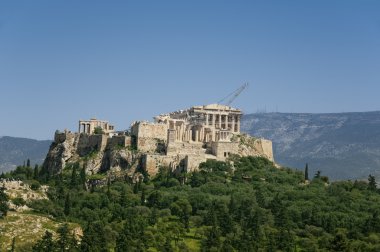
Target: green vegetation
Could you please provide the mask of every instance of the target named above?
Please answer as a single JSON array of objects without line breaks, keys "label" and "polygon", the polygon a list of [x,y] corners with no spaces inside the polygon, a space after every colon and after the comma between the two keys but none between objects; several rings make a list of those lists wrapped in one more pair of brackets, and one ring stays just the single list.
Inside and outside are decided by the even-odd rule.
[{"label": "green vegetation", "polygon": [[4,187],[0,187],[0,218],[2,218],[7,215],[9,209],[8,208],[7,202],[9,199],[9,198],[5,192],[5,188]]},{"label": "green vegetation", "polygon": [[97,134],[104,134],[104,133],[103,129],[99,126],[98,126],[94,128],[94,132],[92,133]]},{"label": "green vegetation", "polygon": [[[199,172],[174,174],[164,166],[155,178],[133,184],[126,181],[91,184],[91,190],[85,190],[81,169],[76,165],[68,166],[63,173],[48,180],[49,188],[48,195],[50,200],[35,200],[29,206],[41,214],[49,215],[62,222],[72,222],[80,224],[83,230],[83,235],[80,246],[72,240],[68,240],[64,248],[82,251],[380,251],[380,195],[374,176],[369,176],[369,183],[361,181],[345,181],[329,183],[329,179],[318,172],[309,183],[305,183],[305,173],[286,168],[278,170],[268,159],[256,157],[232,158],[231,163],[211,160],[201,164]],[[59,251],[59,237],[54,239],[48,233],[35,244],[35,248],[52,246]],[[96,182],[93,177],[86,177],[87,182],[91,179]],[[36,251],[48,251],[43,249]]]}]

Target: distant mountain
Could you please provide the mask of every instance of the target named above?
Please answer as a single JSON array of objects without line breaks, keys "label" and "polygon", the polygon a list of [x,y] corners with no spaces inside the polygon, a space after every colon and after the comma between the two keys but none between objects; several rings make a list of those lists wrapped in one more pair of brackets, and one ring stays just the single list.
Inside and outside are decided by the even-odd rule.
[{"label": "distant mountain", "polygon": [[370,173],[380,178],[380,111],[375,112],[344,113],[324,114],[284,113],[269,113],[249,114],[244,116],[242,122],[242,131],[269,139],[273,141],[274,153],[275,160],[280,164],[301,169],[304,169],[305,163],[309,163],[309,175],[313,176],[314,172],[321,169],[322,175],[326,175],[333,179],[358,179],[367,178]]},{"label": "distant mountain", "polygon": [[41,141],[31,139],[3,136],[5,137],[0,137],[0,172],[8,171],[14,169],[17,165],[21,165],[29,158],[32,165],[37,164],[41,164],[45,158],[48,151],[50,145],[52,141],[49,140]]}]

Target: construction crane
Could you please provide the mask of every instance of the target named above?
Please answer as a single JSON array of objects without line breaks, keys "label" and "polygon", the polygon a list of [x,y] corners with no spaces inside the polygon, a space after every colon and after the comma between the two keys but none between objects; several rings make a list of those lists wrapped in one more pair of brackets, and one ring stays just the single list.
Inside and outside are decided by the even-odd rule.
[{"label": "construction crane", "polygon": [[218,104],[222,104],[222,102],[223,102],[229,98],[229,99],[224,105],[230,106],[235,99],[249,86],[248,82],[246,82],[240,87],[222,99],[223,100],[218,101]]}]

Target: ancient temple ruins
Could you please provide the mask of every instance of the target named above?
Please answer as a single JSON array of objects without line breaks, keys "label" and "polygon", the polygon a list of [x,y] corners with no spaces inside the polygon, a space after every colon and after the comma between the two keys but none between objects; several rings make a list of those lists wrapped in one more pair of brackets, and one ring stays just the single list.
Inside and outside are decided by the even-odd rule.
[{"label": "ancient temple ruins", "polygon": [[[152,122],[144,121],[134,122],[128,131],[115,131],[114,127],[109,122],[95,119],[79,121],[79,129],[77,133],[67,131],[61,132],[57,131],[52,145],[44,164],[51,169],[58,171],[65,167],[66,162],[72,162],[76,160],[86,161],[87,172],[93,173],[100,170],[119,169],[124,170],[131,166],[136,170],[143,170],[151,176],[156,175],[161,167],[168,167],[173,171],[189,172],[199,169],[199,164],[209,159],[224,161],[233,155],[248,156],[263,156],[273,161],[272,142],[265,139],[258,139],[240,133],[242,111],[229,106],[218,104],[209,104],[211,105],[194,106],[190,108],[156,116]],[[95,130],[98,126],[102,131]],[[93,159],[88,159],[89,155]]]},{"label": "ancient temple ruins", "polygon": [[114,132],[114,126],[108,123],[110,122],[102,120],[97,120],[96,118],[92,118],[89,120],[80,120],[79,123],[79,128],[78,132],[80,133],[93,134],[95,130],[95,129],[99,127],[105,134],[109,134]]},{"label": "ancient temple ruins", "polygon": [[175,130],[174,141],[185,142],[201,142],[224,141],[228,141],[232,135],[240,133],[240,121],[242,113],[240,110],[228,106],[217,104],[210,104],[212,105],[196,106],[189,108],[191,109],[177,111],[167,114],[162,114],[154,118],[156,123],[160,123],[167,124],[168,130]]},{"label": "ancient temple ruins", "polygon": [[173,170],[182,165],[183,170],[189,171],[196,170],[201,162],[205,162],[208,159],[214,159],[224,161],[232,154],[245,155],[259,155],[259,153],[273,161],[272,142],[264,139],[259,139],[252,141],[252,146],[243,148],[240,143],[240,126],[242,111],[229,106],[217,104],[209,104],[211,105],[195,106],[190,108],[156,116],[153,122],[140,121],[132,124],[130,134],[138,150],[145,152],[143,159],[143,167],[152,174],[158,171],[157,167],[164,166],[170,166]]}]

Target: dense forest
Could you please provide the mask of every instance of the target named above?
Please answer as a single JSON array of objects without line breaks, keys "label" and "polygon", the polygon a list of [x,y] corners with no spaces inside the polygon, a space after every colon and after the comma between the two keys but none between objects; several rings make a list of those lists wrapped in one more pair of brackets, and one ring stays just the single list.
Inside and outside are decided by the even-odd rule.
[{"label": "dense forest", "polygon": [[[276,168],[273,163],[264,158],[256,157],[233,157],[227,162],[210,160],[201,164],[199,171],[191,173],[173,173],[163,166],[157,176],[153,178],[145,177],[144,181],[133,183],[127,179],[112,182],[102,175],[86,176],[84,168],[77,163],[68,165],[60,175],[53,176],[38,167],[19,167],[14,171],[1,176],[8,178],[17,178],[26,181],[36,188],[41,184],[49,185],[48,200],[36,200],[27,204],[37,213],[50,216],[63,223],[55,235],[48,232],[30,248],[34,251],[380,251],[380,194],[373,176],[369,176],[369,181],[343,181],[330,183],[328,178],[319,173],[308,175],[306,170],[302,172],[286,168]],[[73,234],[66,223],[79,223],[83,230],[81,238]]]}]

